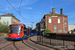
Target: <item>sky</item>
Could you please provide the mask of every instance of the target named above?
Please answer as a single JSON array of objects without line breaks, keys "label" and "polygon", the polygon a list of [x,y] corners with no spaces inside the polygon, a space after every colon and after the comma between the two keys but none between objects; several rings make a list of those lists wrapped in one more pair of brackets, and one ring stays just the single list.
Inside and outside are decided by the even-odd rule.
[{"label": "sky", "polygon": [[[22,23],[30,27],[31,27],[31,25],[33,25],[33,28],[35,28],[35,26],[37,22],[40,22],[43,17],[45,14],[49,14],[50,10],[52,12],[52,8],[55,8],[55,11],[56,13],[60,13],[60,9],[62,8],[63,9],[63,14],[68,16],[68,25],[75,25],[75,0],[8,0],[8,2],[7,2],[7,0],[2,0],[0,1],[0,15],[7,14],[7,13],[13,13],[14,16],[16,16],[16,18],[20,20],[20,23]],[[14,10],[14,8],[17,10],[18,10],[16,11]],[[35,22],[32,24],[31,22]],[[20,14],[23,16],[20,16]],[[19,7],[20,7],[20,10]],[[8,2],[10,2],[8,3]],[[9,3],[11,3],[9,4]],[[10,5],[10,4],[12,4]],[[20,5],[20,4],[22,4]],[[11,5],[13,5],[11,6]],[[12,6],[14,6],[12,7]],[[15,7],[13,8],[13,7]],[[17,12],[17,11],[19,11]],[[18,12],[20,12],[18,13]],[[19,14],[19,13],[21,13]],[[22,1],[22,2],[21,1]]]}]

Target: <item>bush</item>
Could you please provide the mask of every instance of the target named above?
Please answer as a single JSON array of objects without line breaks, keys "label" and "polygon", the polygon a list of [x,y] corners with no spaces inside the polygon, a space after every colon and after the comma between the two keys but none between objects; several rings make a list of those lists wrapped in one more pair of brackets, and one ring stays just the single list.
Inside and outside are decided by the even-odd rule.
[{"label": "bush", "polygon": [[51,30],[47,29],[44,29],[45,36],[47,33],[52,33]]},{"label": "bush", "polygon": [[0,21],[0,33],[8,33],[8,27],[6,23],[5,22],[1,23]]},{"label": "bush", "polygon": [[72,35],[74,32],[72,29],[71,31]]}]

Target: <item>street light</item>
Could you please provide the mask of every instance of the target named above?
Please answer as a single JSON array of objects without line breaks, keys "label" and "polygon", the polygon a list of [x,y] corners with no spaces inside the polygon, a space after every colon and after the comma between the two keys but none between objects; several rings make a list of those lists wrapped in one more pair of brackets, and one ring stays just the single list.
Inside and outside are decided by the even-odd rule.
[{"label": "street light", "polygon": [[35,22],[31,22],[32,24],[32,29],[33,27],[33,23]]},{"label": "street light", "polygon": [[[42,19],[40,23],[40,43],[41,41],[41,31],[43,31],[44,27],[44,25],[45,19]],[[42,43],[43,41],[43,35],[42,37]]]},{"label": "street light", "polygon": [[40,43],[41,41],[41,26],[42,22],[40,22]]}]

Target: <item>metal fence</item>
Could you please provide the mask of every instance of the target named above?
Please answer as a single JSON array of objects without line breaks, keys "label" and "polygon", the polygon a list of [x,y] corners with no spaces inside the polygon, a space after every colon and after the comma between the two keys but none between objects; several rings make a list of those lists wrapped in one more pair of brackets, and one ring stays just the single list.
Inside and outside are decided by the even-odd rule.
[{"label": "metal fence", "polygon": [[47,33],[47,35],[38,34],[37,37],[37,41],[43,43],[54,46],[55,47],[59,47],[67,49],[72,49],[70,50],[75,49],[75,34],[61,34],[51,33]]}]

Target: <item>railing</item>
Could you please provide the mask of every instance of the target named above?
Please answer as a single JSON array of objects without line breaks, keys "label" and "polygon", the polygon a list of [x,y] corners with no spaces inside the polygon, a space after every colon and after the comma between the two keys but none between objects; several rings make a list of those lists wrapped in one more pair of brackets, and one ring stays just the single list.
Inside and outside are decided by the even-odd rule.
[{"label": "railing", "polygon": [[45,43],[49,45],[54,45],[52,46],[59,47],[68,49],[72,49],[70,50],[75,49],[75,34],[64,34],[66,33],[61,34],[51,33],[47,33],[47,35],[44,35],[40,34],[37,38],[38,40],[36,41],[40,42]]}]

